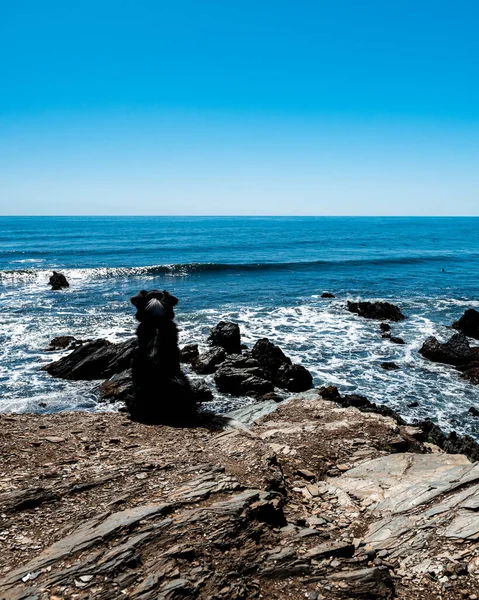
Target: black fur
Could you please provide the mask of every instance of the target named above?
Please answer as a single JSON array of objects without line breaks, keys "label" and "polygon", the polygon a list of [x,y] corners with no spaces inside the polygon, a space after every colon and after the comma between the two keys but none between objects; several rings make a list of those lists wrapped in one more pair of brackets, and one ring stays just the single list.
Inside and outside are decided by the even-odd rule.
[{"label": "black fur", "polygon": [[132,369],[134,396],[128,407],[131,416],[134,420],[150,423],[166,423],[182,425],[191,424],[196,418],[196,409],[194,397],[188,381],[180,366],[180,354],[178,346],[178,331],[174,320],[174,308],[179,300],[166,291],[153,290],[149,292],[142,290],[130,300],[137,310],[135,317],[140,323],[137,329],[138,347],[133,360]]}]

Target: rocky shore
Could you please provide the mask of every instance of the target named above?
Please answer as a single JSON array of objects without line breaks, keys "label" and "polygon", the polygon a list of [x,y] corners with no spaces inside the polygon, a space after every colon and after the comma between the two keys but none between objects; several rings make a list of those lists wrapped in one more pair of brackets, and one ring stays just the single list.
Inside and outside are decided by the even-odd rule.
[{"label": "rocky shore", "polygon": [[293,395],[283,402],[261,402],[236,412],[228,420],[211,417],[194,429],[136,424],[122,414],[63,413],[51,415],[0,415],[2,476],[0,487],[1,542],[0,569],[0,597],[4,600],[114,599],[235,598],[386,599],[478,598],[479,592],[479,467],[464,455],[443,453],[436,445],[422,442],[423,430],[398,424],[393,418],[328,401],[316,390]]}]

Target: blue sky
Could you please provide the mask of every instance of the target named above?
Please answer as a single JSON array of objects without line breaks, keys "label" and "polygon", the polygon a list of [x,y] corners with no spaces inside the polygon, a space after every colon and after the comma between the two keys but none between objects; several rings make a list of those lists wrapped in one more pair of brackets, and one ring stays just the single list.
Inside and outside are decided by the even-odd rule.
[{"label": "blue sky", "polygon": [[479,214],[479,4],[475,0],[386,2],[377,0],[254,1],[135,1],[85,0],[79,3],[28,0],[3,4],[0,25],[0,214],[292,214],[311,215]]}]

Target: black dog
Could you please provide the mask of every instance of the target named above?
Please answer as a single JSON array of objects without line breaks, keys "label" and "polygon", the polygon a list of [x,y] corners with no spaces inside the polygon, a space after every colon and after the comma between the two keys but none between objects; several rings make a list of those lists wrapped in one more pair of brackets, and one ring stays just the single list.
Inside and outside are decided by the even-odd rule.
[{"label": "black dog", "polygon": [[137,309],[136,318],[140,323],[137,330],[138,346],[132,365],[132,374],[134,390],[134,396],[128,407],[131,416],[134,420],[150,423],[165,423],[181,425],[188,425],[194,422],[197,414],[194,397],[188,381],[180,366],[180,352],[178,346],[178,331],[174,319],[173,308],[179,300],[166,291],[153,290],[149,292],[142,290],[130,300]]}]

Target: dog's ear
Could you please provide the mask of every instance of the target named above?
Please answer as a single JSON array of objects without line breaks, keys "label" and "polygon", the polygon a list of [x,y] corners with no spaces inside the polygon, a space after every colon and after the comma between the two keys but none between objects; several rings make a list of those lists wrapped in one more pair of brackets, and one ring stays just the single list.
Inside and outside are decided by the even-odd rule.
[{"label": "dog's ear", "polygon": [[176,306],[178,303],[178,299],[168,292],[169,291],[164,290],[163,293],[163,298],[162,303],[167,304],[172,307]]},{"label": "dog's ear", "polygon": [[130,302],[138,309],[143,309],[146,305],[146,300],[147,292],[146,290],[142,290],[137,293],[137,295],[130,298]]}]

